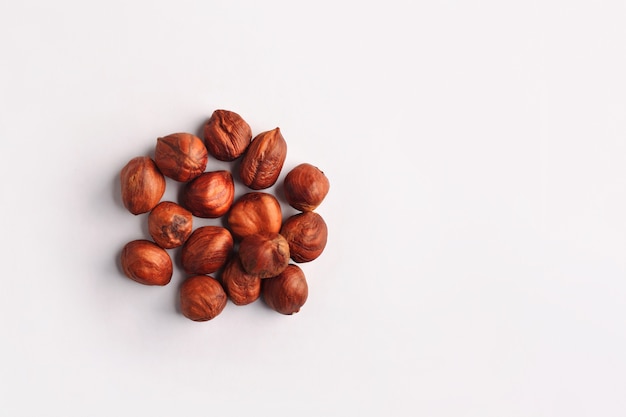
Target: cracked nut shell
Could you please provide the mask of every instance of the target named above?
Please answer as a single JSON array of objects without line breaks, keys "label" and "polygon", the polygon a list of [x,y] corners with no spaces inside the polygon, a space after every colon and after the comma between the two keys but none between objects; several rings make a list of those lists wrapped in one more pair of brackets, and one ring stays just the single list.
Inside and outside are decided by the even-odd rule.
[{"label": "cracked nut shell", "polygon": [[192,232],[193,224],[193,218],[192,213],[175,203],[169,201],[165,201],[158,204],[150,213],[148,217],[148,225],[149,233],[155,242],[161,247],[167,249],[175,248],[180,246],[185,242]]},{"label": "cracked nut shell", "polygon": [[290,264],[281,274],[275,277],[262,280],[262,295],[265,302],[272,309],[282,314],[289,315],[299,312],[300,308],[304,305],[308,297],[308,285],[303,272],[297,265]]},{"label": "cracked nut shell", "polygon": [[234,200],[234,196],[235,192],[233,179],[231,173],[225,170],[220,171],[206,172],[186,184],[183,189],[181,195],[181,205],[191,211],[193,215],[203,218],[216,218],[221,216],[228,212]]},{"label": "cracked nut shell", "polygon": [[228,215],[227,223],[229,228],[235,237],[240,238],[256,233],[264,232],[279,233],[282,223],[282,213],[280,205],[278,201],[273,195],[262,192],[251,192],[243,195],[232,205]]},{"label": "cracked nut shell", "polygon": [[252,141],[243,157],[240,167],[240,176],[243,183],[250,188],[256,190],[264,189],[274,185],[279,176],[286,158],[287,150],[286,142],[281,133],[278,127],[276,129],[261,133],[255,137]]},{"label": "cracked nut shell", "polygon": [[145,240],[137,240],[127,243],[124,247],[121,254],[121,264],[124,274],[129,278],[141,284],[148,285],[164,286],[170,282],[173,271],[173,265],[169,254],[163,249],[151,241]]},{"label": "cracked nut shell", "polygon": [[180,182],[190,181],[200,175],[205,170],[208,159],[208,152],[202,140],[193,134],[185,133],[174,133],[158,139],[155,150],[155,162],[163,174],[168,177]]},{"label": "cracked nut shell", "polygon": [[289,246],[287,241],[284,237],[277,233],[258,233],[247,236],[240,242],[239,249],[239,256],[243,267],[246,272],[250,274],[265,278],[276,276],[282,272],[287,266],[289,262]]},{"label": "cracked nut shell", "polygon": [[221,278],[224,289],[233,303],[237,305],[246,305],[251,303],[259,298],[261,290],[261,278],[255,275],[248,274],[243,268],[238,256],[233,256],[226,265],[222,273]]},{"label": "cracked nut shell", "polygon": [[225,264],[229,257],[233,248],[233,240],[232,236],[228,230],[219,226],[204,226],[196,229],[189,237],[183,246],[181,252],[181,260],[183,268],[187,274],[209,274],[215,272]]},{"label": "cracked nut shell", "polygon": [[315,212],[303,212],[290,217],[284,222],[280,232],[288,242],[291,256],[294,261],[300,263],[309,262],[319,257],[325,248],[327,241],[327,225],[321,216]]},{"label": "cracked nut shell", "polygon": [[148,157],[135,157],[128,162],[123,168],[120,173],[121,193],[123,205],[134,215],[150,212],[159,202],[165,191],[166,182],[164,177],[153,160]]},{"label": "cracked nut shell", "polygon": [[227,303],[227,296],[219,282],[210,276],[202,275],[188,277],[181,285],[180,290],[180,305],[182,314],[191,320],[200,322],[210,320],[221,314]]},{"label": "cracked nut shell", "polygon": [[308,163],[304,163],[295,167],[286,175],[283,183],[284,187],[285,198],[290,205],[300,211],[312,211],[320,205],[328,193],[330,185],[328,179],[320,169]]},{"label": "cracked nut shell", "polygon": [[239,157],[244,153],[251,141],[252,133],[250,126],[243,119],[240,115],[234,112],[226,110],[215,110],[212,115],[204,126],[203,133],[206,147],[211,154],[217,159],[223,161],[231,161]]}]

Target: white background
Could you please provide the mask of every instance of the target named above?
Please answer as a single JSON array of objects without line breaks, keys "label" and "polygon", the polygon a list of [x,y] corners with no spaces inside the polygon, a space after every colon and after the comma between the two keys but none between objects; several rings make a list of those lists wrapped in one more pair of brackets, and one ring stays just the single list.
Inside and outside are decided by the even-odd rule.
[{"label": "white background", "polygon": [[[172,416],[177,415],[262,416],[623,416],[626,411],[626,9],[624,1],[318,1],[313,3],[232,1],[25,1],[0,5],[0,151],[2,270],[0,293],[0,414],[8,416]],[[145,287],[124,278],[117,265],[120,249],[129,240],[146,237],[146,216],[131,216],[119,202],[118,172],[132,156],[151,154],[157,137],[182,130],[197,133],[208,116],[218,107],[239,112],[256,133],[280,126],[289,146],[285,171],[303,161],[323,168],[331,182],[331,191],[318,211],[329,225],[329,241],[323,256],[303,267],[309,281],[309,301],[296,316],[281,316],[260,302],[242,308],[229,303],[222,314],[208,323],[189,322],[176,309],[177,289],[184,276],[177,271],[167,287]],[[176,185],[169,180],[166,198],[176,199]],[[210,160],[208,171],[225,167]]]}]

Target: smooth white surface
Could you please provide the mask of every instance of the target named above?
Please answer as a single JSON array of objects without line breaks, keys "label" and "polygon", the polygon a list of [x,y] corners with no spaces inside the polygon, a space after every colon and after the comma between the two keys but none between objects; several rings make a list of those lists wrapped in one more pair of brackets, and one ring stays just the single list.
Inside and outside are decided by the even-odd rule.
[{"label": "smooth white surface", "polygon": [[[0,153],[3,281],[0,291],[0,411],[7,416],[219,415],[328,416],[362,415],[391,416],[624,416],[626,384],[626,4],[622,1],[535,1],[341,2],[125,1],[87,2],[60,0],[4,2],[0,6]],[[157,136],[180,131],[196,131],[217,107],[238,111],[257,133],[280,126],[289,145],[287,168],[306,161],[320,166],[331,180],[331,192],[319,210],[330,228],[328,247],[317,261],[303,266],[310,285],[309,301],[297,315],[286,318],[259,303],[241,308],[230,303],[220,317],[208,323],[193,323],[176,312],[177,287],[184,276],[178,271],[167,288],[143,287],[123,277],[116,264],[120,249],[130,239],[145,237],[145,217],[133,217],[120,206],[117,173],[131,157],[151,153]],[[166,197],[177,197],[171,181]],[[210,160],[208,170],[224,166]]]}]

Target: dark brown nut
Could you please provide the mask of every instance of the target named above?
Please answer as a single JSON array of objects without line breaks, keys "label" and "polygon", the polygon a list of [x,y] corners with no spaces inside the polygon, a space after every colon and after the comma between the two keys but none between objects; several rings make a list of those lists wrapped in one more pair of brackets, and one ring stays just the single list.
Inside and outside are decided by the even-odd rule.
[{"label": "dark brown nut", "polygon": [[225,214],[230,208],[234,200],[234,194],[235,192],[233,178],[229,171],[222,170],[204,173],[184,186],[181,196],[181,205],[191,211],[194,216],[205,218],[216,218]]},{"label": "dark brown nut", "polygon": [[261,133],[254,138],[243,157],[240,168],[240,175],[243,183],[251,189],[258,190],[267,188],[275,184],[279,176],[286,158],[287,150],[287,145],[278,127],[273,130]]},{"label": "dark brown nut", "polygon": [[320,205],[328,193],[330,185],[328,179],[322,171],[316,167],[306,162],[295,167],[285,176],[284,183],[284,191],[287,202],[293,207],[301,211],[312,211]]},{"label": "dark brown nut", "polygon": [[192,213],[175,203],[167,201],[158,204],[150,213],[148,217],[148,226],[149,232],[154,241],[161,247],[167,249],[175,248],[181,246],[187,239],[192,232],[193,222]]},{"label": "dark brown nut", "polygon": [[252,136],[252,132],[250,127],[243,119],[240,115],[234,112],[225,110],[215,110],[203,128],[205,143],[208,150],[216,159],[223,161],[231,161],[237,158],[243,154],[250,143]]},{"label": "dark brown nut", "polygon": [[303,212],[290,217],[284,222],[280,232],[286,239],[289,245],[291,257],[294,261],[300,263],[312,261],[321,255],[327,243],[327,225],[321,216],[315,212]]},{"label": "dark brown nut", "polygon": [[251,303],[259,298],[261,289],[261,278],[255,275],[248,274],[243,268],[238,256],[233,256],[226,265],[222,273],[221,277],[224,289],[233,303],[237,305],[246,305]]},{"label": "dark brown nut", "polygon": [[227,296],[219,282],[212,277],[204,275],[188,277],[182,284],[180,288],[180,305],[182,314],[191,320],[200,322],[211,320],[220,314],[224,309],[227,303]]},{"label": "dark brown nut", "polygon": [[124,205],[131,213],[135,215],[148,212],[158,204],[164,193],[166,184],[163,174],[161,173],[152,159],[148,157],[135,157],[128,162],[121,171],[120,175],[122,200]]},{"label": "dark brown nut", "polygon": [[272,309],[282,314],[289,315],[299,312],[300,308],[304,305],[308,297],[308,286],[303,272],[297,265],[291,264],[279,275],[268,279],[262,280],[262,295],[265,302]]},{"label": "dark brown nut", "polygon": [[259,233],[246,236],[240,243],[239,248],[239,256],[243,267],[246,272],[250,274],[265,278],[276,276],[282,272],[287,266],[289,262],[289,246],[284,237],[277,233]]},{"label": "dark brown nut", "polygon": [[278,201],[273,195],[262,192],[250,192],[240,197],[232,206],[228,215],[227,223],[229,228],[235,237],[241,238],[254,233],[266,232],[279,233],[282,223],[282,213],[280,205]]},{"label": "dark brown nut", "polygon": [[169,283],[171,279],[173,271],[173,267],[171,259],[168,253],[153,242],[146,240],[137,240],[127,243],[124,247],[121,254],[121,265],[125,275],[129,278],[141,284],[163,286]]},{"label": "dark brown nut", "polygon": [[189,237],[183,246],[181,252],[181,259],[183,268],[187,274],[209,274],[215,272],[225,264],[233,248],[233,240],[232,236],[228,230],[222,227],[216,226],[204,226],[196,229]]},{"label": "dark brown nut", "polygon": [[205,170],[208,159],[207,149],[201,139],[194,135],[187,133],[176,133],[160,138],[158,137],[155,152],[155,162],[163,174],[168,177],[180,182],[190,181],[200,175]]}]

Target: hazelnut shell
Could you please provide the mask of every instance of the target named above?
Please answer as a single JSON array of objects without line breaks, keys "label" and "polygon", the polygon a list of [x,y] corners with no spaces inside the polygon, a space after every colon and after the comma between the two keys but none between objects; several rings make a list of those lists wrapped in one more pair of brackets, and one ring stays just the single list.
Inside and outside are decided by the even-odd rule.
[{"label": "hazelnut shell", "polygon": [[304,305],[308,297],[308,285],[303,272],[297,265],[290,264],[281,274],[275,277],[262,280],[262,294],[264,302],[272,309],[282,314],[289,315],[299,312],[301,307]]},{"label": "hazelnut shell", "polygon": [[129,278],[141,284],[148,285],[164,286],[170,282],[173,271],[173,265],[169,254],[163,249],[151,241],[145,240],[137,240],[127,243],[124,247],[121,254],[121,265],[125,275]]},{"label": "hazelnut shell", "polygon": [[239,244],[239,256],[242,265],[245,271],[250,274],[265,278],[276,276],[282,272],[288,265],[290,256],[288,243],[284,237],[277,233],[257,233],[245,237]]},{"label": "hazelnut shell", "polygon": [[169,249],[181,246],[185,242],[192,232],[193,224],[193,214],[174,202],[165,201],[158,204],[150,213],[148,217],[148,225],[149,233],[155,242],[162,248]]},{"label": "hazelnut shell", "polygon": [[183,246],[181,252],[181,260],[183,268],[187,274],[209,274],[215,272],[225,264],[229,257],[233,248],[233,240],[232,236],[228,230],[219,226],[204,226],[198,228],[192,233]]},{"label": "hazelnut shell", "polygon": [[206,147],[211,154],[217,159],[223,161],[231,161],[237,158],[243,154],[249,145],[252,137],[252,132],[250,127],[239,114],[226,110],[215,110],[212,115],[204,126],[203,131]]},{"label": "hazelnut shell", "polygon": [[280,232],[288,242],[291,258],[297,263],[309,262],[319,257],[325,248],[327,241],[327,237],[328,233],[326,224],[322,217],[316,212],[305,212],[291,216],[284,222]]},{"label": "hazelnut shell", "polygon": [[222,170],[220,171],[206,172],[186,184],[183,189],[181,195],[181,205],[191,211],[194,216],[205,218],[216,218],[221,216],[228,212],[234,200],[234,196],[235,192],[233,178],[229,171]]},{"label": "hazelnut shell", "polygon": [[224,289],[233,303],[237,305],[246,305],[252,303],[260,297],[261,285],[261,278],[255,275],[248,274],[243,268],[238,256],[233,256],[226,265],[221,275],[221,278]]},{"label": "hazelnut shell", "polygon": [[128,162],[123,168],[120,173],[121,191],[122,200],[124,205],[131,213],[136,215],[148,212],[154,208],[159,202],[165,191],[166,183],[164,177],[153,160],[148,157],[135,157]]},{"label": "hazelnut shell", "polygon": [[180,182],[190,181],[200,175],[205,170],[208,159],[207,149],[201,139],[194,135],[187,133],[174,133],[158,139],[155,150],[155,162],[163,174],[168,177]]},{"label": "hazelnut shell", "polygon": [[242,238],[251,234],[264,232],[279,233],[282,223],[282,213],[280,205],[278,201],[273,195],[262,192],[251,192],[243,195],[232,205],[228,215],[227,223],[229,228],[235,237]]},{"label": "hazelnut shell", "polygon": [[240,167],[240,176],[243,183],[250,188],[256,190],[264,189],[274,185],[279,176],[286,158],[287,150],[287,144],[278,127],[275,129],[261,133],[255,137],[252,141],[243,157]]},{"label": "hazelnut shell", "polygon": [[180,305],[182,314],[191,320],[200,322],[211,320],[220,314],[224,309],[227,303],[227,296],[219,282],[210,276],[202,275],[188,277],[181,285],[180,290]]},{"label": "hazelnut shell", "polygon": [[319,168],[307,163],[303,163],[295,167],[286,175],[283,183],[284,187],[285,198],[290,205],[300,211],[312,211],[320,205],[328,193],[330,187],[329,180]]}]

